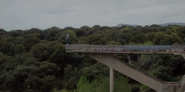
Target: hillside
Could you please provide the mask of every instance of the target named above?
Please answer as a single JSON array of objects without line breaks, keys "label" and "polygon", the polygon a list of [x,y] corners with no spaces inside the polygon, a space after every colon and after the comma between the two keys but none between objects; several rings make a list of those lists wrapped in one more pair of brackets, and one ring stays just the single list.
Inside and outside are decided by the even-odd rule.
[{"label": "hillside", "polygon": [[[65,49],[66,41],[66,34],[69,34],[69,44],[79,44],[102,45],[179,45],[185,45],[185,26],[170,25],[168,26],[150,25],[152,26],[132,26],[110,27],[106,26],[94,25],[93,27],[83,26],[79,28],[68,27],[64,28],[53,27],[42,30],[38,28],[33,28],[26,30],[17,30],[7,31],[3,29],[0,29],[0,91],[21,92],[52,92],[53,89],[65,89],[80,92],[82,90],[90,92],[104,92],[108,89],[109,69],[108,67],[94,60],[83,54],[66,53]],[[124,61],[134,68],[139,69],[144,72],[152,76],[157,78],[162,81],[178,81],[179,77],[176,76],[181,76],[185,74],[185,60],[181,56],[175,55],[160,55],[120,54],[115,54],[115,57],[119,59]],[[118,72],[115,72],[115,84],[116,82],[115,92],[121,92],[125,89],[127,89],[127,92],[137,92],[134,90],[143,90],[147,88],[147,87],[131,79],[126,77]],[[121,85],[126,85],[124,89]]]},{"label": "hillside", "polygon": [[[157,25],[163,26],[176,25],[185,26],[185,23],[177,22],[173,22],[169,23],[157,24]],[[123,23],[119,24],[115,27],[120,27],[124,25],[127,26],[133,26],[134,27],[139,26],[141,25],[137,25],[133,24],[135,25],[129,24],[121,24]]]},{"label": "hillside", "polygon": [[177,23],[173,22],[172,23],[168,23],[160,24],[162,26],[174,25],[178,25],[185,26],[185,23],[179,23],[181,22]]}]

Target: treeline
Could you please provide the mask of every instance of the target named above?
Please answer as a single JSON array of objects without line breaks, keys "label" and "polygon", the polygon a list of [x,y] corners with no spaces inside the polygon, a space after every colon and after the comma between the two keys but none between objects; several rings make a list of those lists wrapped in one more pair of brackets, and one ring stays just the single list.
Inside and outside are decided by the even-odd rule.
[{"label": "treeline", "polygon": [[[179,26],[175,25],[167,26],[154,25],[148,26],[137,26],[135,27],[123,25],[122,27],[112,27],[96,25],[92,27],[84,26],[80,28],[76,28],[70,27],[63,28],[53,27],[43,30],[36,28],[32,28],[28,30],[17,30],[7,31],[3,29],[0,29],[0,91],[23,92],[49,92],[55,89],[62,89],[73,90],[78,92],[82,92],[80,88],[92,87],[93,83],[96,84],[97,80],[101,80],[106,81],[106,79],[109,75],[109,68],[90,58],[83,54],[66,53],[65,49],[66,39],[66,34],[71,35],[69,40],[70,44],[113,45],[177,45],[185,45],[185,26]],[[163,81],[176,81],[180,79],[177,76],[182,76],[185,72],[185,61],[182,56],[166,55],[127,55],[114,55],[118,58],[123,60],[128,63],[135,68],[139,69]],[[124,80],[128,85],[136,83],[134,80],[120,77],[124,75],[122,75],[116,72],[115,77],[119,80]],[[128,86],[129,88],[127,92],[131,91],[135,89],[142,89],[142,87]],[[84,83],[89,83],[89,85],[81,85]],[[101,90],[101,87],[96,89]]]}]

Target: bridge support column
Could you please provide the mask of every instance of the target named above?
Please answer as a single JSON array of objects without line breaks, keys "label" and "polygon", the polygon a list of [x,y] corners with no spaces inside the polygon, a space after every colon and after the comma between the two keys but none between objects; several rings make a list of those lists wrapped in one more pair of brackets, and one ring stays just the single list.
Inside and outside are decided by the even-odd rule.
[{"label": "bridge support column", "polygon": [[113,92],[114,90],[114,72],[113,68],[110,67],[110,92]]},{"label": "bridge support column", "polygon": [[[94,54],[89,53],[91,54],[87,54],[87,55],[96,60],[110,67],[115,70],[116,70],[125,75],[133,79],[134,79],[139,82],[144,84],[145,85],[146,85],[155,90],[158,92],[164,92],[162,91],[163,87],[163,84],[159,81],[143,73],[142,73],[126,64],[127,63],[122,62],[119,60],[112,58],[113,54],[101,54],[101,53],[99,54],[95,53],[97,54],[92,53]],[[110,71],[111,73],[111,70]]]},{"label": "bridge support column", "polygon": [[185,54],[181,54],[184,59],[185,59]]},{"label": "bridge support column", "polygon": [[181,86],[180,87],[177,91],[178,92],[185,92],[185,74],[180,81],[181,82]]}]

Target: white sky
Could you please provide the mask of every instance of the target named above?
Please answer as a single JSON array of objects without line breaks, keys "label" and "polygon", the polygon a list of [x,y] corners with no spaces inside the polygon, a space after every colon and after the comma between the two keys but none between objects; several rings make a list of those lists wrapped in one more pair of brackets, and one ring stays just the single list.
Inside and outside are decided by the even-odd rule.
[{"label": "white sky", "polygon": [[0,0],[0,27],[8,31],[11,30],[21,29],[23,30],[33,28],[47,29],[53,26],[56,26],[60,28],[64,28],[69,26],[79,28],[85,25],[90,26],[98,25],[105,26],[115,26],[121,23],[126,24],[148,25],[155,24],[160,24],[170,22],[185,22],[185,0]]}]

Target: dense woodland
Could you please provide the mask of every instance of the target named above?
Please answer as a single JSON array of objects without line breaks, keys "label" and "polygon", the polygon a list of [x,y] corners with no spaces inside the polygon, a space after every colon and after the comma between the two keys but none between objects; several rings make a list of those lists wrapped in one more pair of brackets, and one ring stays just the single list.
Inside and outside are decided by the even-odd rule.
[{"label": "dense woodland", "polygon": [[[74,92],[108,92],[109,88],[109,68],[106,66],[94,60],[83,54],[70,53],[66,53],[65,49],[66,41],[66,34],[71,35],[69,40],[70,44],[80,44],[103,45],[185,45],[185,26],[172,25],[168,26],[153,25],[147,26],[136,26],[136,27],[124,25],[120,27],[110,27],[106,26],[94,25],[93,27],[83,26],[79,28],[68,27],[64,28],[53,27],[43,30],[37,28],[33,28],[26,30],[17,30],[7,31],[3,29],[0,29],[0,91],[21,92],[51,92],[55,90],[65,89]],[[179,81],[181,77],[185,74],[185,61],[182,56],[174,55],[161,55],[123,54],[116,54],[115,56],[129,64],[129,65],[163,81]],[[115,71],[115,92],[134,92],[141,91],[147,88],[147,87]]]}]

